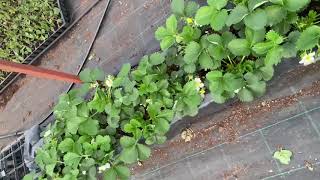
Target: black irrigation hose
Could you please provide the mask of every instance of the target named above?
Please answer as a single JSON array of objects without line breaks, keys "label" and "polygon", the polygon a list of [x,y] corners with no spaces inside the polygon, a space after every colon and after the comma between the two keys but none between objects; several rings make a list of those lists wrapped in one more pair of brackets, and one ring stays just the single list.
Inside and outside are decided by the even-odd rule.
[{"label": "black irrigation hose", "polygon": [[[90,52],[92,49],[94,43],[99,32],[101,25],[108,10],[111,0],[106,0],[108,1],[106,5],[105,9],[102,16],[100,20],[97,28],[95,32],[94,37],[86,53],[86,55],[81,64],[77,72],[77,75],[80,75],[79,74],[86,62],[90,54]],[[84,16],[101,0],[96,0],[90,7],[69,26],[68,27],[54,42],[58,40],[59,39],[77,23]],[[18,131],[14,133],[4,134],[6,135],[0,135],[0,139],[5,139],[11,137],[23,135],[24,131]],[[42,124],[46,122],[49,118],[49,117],[53,115],[53,112],[50,112],[44,119],[40,124]],[[66,92],[69,92],[72,88],[74,85],[74,83],[73,83],[71,84],[70,84]],[[48,49],[50,47],[49,45]],[[46,51],[45,49],[44,53]],[[37,58],[36,56],[35,60]],[[40,53],[39,56],[41,55]]]}]

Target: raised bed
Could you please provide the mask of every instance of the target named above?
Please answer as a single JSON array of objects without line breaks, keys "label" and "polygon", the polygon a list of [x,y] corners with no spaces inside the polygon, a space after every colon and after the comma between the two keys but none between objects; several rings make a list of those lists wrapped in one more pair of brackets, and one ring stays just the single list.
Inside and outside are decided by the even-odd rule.
[{"label": "raised bed", "polygon": [[[60,10],[60,18],[62,22],[60,26],[56,27],[54,31],[50,33],[49,37],[44,41],[40,42],[36,42],[33,44],[38,44],[33,50],[22,62],[22,64],[31,64],[41,56],[55,41],[66,29],[69,24],[69,19],[67,15],[67,11],[65,7],[64,0],[56,0],[56,5]],[[10,84],[14,82],[18,75],[18,73],[4,73],[5,77],[3,81],[0,81],[0,93],[2,93]]]}]

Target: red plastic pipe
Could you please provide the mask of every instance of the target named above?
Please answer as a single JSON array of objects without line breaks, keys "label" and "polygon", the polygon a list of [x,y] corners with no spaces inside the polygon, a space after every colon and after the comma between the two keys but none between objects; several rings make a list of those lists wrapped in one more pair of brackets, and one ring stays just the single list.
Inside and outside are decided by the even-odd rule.
[{"label": "red plastic pipe", "polygon": [[58,80],[62,81],[75,83],[79,84],[82,83],[82,82],[79,77],[71,74],[66,73],[53,70],[45,69],[46,68],[37,67],[30,65],[21,64],[3,60],[0,60],[0,70],[8,72],[13,72],[25,74],[30,75],[36,77],[49,79]]}]

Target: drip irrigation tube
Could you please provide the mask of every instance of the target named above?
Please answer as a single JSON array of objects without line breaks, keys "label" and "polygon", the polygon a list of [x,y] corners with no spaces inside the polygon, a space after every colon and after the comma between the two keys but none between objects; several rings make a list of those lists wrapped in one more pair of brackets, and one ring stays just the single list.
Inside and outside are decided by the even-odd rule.
[{"label": "drip irrigation tube", "polygon": [[[92,41],[86,53],[85,57],[82,61],[77,72],[77,74],[78,76],[84,66],[89,56],[92,49],[94,43],[101,27],[101,25],[106,15],[110,5],[111,0],[107,0],[106,6],[100,20],[96,30]],[[61,35],[62,36],[69,30],[84,16],[100,1],[103,1],[101,0],[96,0],[86,11],[69,26]],[[10,137],[19,136],[23,134],[24,132],[24,130],[20,131],[18,131],[13,133],[9,133],[4,135],[0,135],[0,139],[5,139]],[[53,115],[53,112],[50,112],[43,120],[40,124],[46,123],[50,123],[49,122],[45,122],[49,119],[49,117]],[[74,83],[73,83],[71,84],[70,84],[66,92],[69,92],[72,88],[74,85]],[[59,37],[55,40],[57,40],[61,37]],[[37,58],[36,56],[35,60]],[[1,91],[0,93],[1,95]]]}]

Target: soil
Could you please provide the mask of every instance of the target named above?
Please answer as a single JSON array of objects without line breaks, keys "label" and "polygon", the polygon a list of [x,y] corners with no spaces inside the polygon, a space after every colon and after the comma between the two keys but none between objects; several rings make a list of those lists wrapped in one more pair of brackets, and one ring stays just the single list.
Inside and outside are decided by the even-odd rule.
[{"label": "soil", "polygon": [[21,81],[17,80],[20,82],[16,83],[15,83],[9,86],[0,96],[0,110],[1,110],[5,107],[8,102],[19,88],[24,85],[24,81],[20,80]]}]

